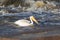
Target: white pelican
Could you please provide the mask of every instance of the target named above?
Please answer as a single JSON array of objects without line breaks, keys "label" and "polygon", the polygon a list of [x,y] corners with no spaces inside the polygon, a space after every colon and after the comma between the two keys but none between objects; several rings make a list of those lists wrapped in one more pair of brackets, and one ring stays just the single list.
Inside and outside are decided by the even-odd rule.
[{"label": "white pelican", "polygon": [[18,20],[13,23],[19,26],[25,27],[29,26],[33,26],[33,21],[38,24],[37,20],[33,17],[35,16],[30,16],[30,21],[25,19]]}]

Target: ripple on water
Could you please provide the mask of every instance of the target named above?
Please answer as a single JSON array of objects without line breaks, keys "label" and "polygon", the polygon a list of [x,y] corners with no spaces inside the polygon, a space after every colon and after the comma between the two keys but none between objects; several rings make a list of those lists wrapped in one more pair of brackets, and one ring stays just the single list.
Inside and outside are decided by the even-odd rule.
[{"label": "ripple on water", "polygon": [[[19,19],[22,19],[22,18],[27,18],[32,15],[39,21],[39,25],[34,24],[35,25],[34,28],[31,28],[31,27],[26,27],[26,28],[16,28],[14,24],[12,25],[10,23],[3,23],[2,24],[0,23],[0,36],[12,36],[17,34],[20,34],[25,32],[39,32],[40,31],[41,32],[41,30],[46,31],[46,30],[57,30],[57,29],[60,29],[59,25],[60,26],[60,19],[58,17],[60,17],[60,14],[52,14],[52,13],[46,13],[46,12],[41,13],[41,14],[38,12],[38,13],[37,12],[22,12],[22,13],[18,13],[13,15],[11,14],[9,15],[7,14],[7,15],[2,16],[2,17],[0,16],[1,18],[0,19],[1,22],[2,20],[4,21],[4,20],[7,20],[8,22],[13,22]],[[58,20],[56,18],[58,18]],[[11,16],[12,15],[12,16]]]}]

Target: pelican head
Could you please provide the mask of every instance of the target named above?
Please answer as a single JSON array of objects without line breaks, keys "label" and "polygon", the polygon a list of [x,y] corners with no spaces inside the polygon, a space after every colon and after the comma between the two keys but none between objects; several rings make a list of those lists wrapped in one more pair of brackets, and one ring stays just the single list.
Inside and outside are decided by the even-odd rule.
[{"label": "pelican head", "polygon": [[35,18],[34,16],[30,16],[30,20],[34,21],[37,25],[38,23],[38,22]]}]

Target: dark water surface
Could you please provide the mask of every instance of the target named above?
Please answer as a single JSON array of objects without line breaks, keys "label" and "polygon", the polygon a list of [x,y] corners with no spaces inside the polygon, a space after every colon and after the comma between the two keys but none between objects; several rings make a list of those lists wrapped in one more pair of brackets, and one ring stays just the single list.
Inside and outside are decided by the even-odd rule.
[{"label": "dark water surface", "polygon": [[[44,32],[53,31],[60,30],[60,14],[59,13],[57,14],[44,12],[40,13],[41,12],[20,12],[22,13],[18,13],[12,14],[13,13],[2,15],[0,15],[0,36],[4,36],[2,37],[6,36],[4,37],[10,37],[23,34],[26,33],[36,33],[40,32],[38,33]],[[30,27],[24,27],[26,28],[20,27],[22,28],[16,28],[16,25],[12,23],[19,19],[25,19],[29,17],[29,16],[33,16],[38,20],[39,24],[40,25],[34,24],[34,28]]]}]

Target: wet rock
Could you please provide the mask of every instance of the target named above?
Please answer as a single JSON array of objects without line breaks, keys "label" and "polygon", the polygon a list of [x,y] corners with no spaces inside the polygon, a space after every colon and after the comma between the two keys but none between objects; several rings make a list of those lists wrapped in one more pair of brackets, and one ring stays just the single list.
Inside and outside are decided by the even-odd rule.
[{"label": "wet rock", "polygon": [[43,8],[45,5],[46,4],[42,1],[38,1],[34,2],[31,6],[32,7],[25,9],[28,11],[35,11],[39,8]]},{"label": "wet rock", "polygon": [[1,5],[5,5],[6,6],[14,4],[16,6],[18,6],[20,3],[23,7],[24,4],[24,0],[4,0]]}]

